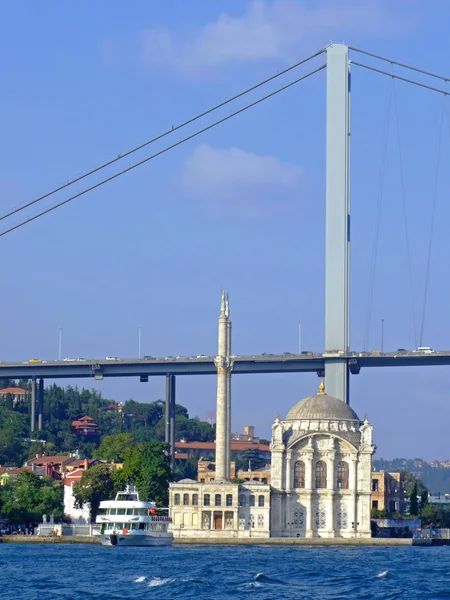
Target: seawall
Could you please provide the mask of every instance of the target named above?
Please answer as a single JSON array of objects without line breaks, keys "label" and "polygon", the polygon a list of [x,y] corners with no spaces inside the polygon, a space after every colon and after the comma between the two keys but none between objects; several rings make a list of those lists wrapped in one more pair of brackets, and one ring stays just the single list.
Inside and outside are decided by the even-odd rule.
[{"label": "seawall", "polygon": [[4,535],[0,538],[0,542],[5,543],[36,543],[34,544],[51,543],[56,544],[60,543],[67,544],[100,544],[99,540],[93,536],[62,536],[64,537],[54,536],[50,537],[15,535]]},{"label": "seawall", "polygon": [[410,538],[311,538],[226,538],[202,538],[174,537],[174,545],[213,545],[217,546],[228,545],[234,545],[238,546],[249,545],[266,545],[289,546],[389,546],[412,546],[414,541]]}]

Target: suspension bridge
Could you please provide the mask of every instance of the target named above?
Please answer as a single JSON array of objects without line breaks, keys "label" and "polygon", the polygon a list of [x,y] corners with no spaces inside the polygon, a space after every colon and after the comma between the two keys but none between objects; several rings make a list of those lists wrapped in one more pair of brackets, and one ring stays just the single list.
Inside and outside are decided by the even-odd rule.
[{"label": "suspension bridge", "polygon": [[[426,245],[426,269],[421,318],[417,320],[414,302],[411,306],[415,345],[414,351],[383,352],[371,353],[368,348],[372,316],[374,283],[379,241],[380,220],[386,158],[386,148],[391,112],[396,116],[398,133],[398,114],[395,81],[420,87],[445,99],[449,94],[446,88],[450,78],[359,49],[339,44],[333,44],[321,50],[161,134],[28,202],[0,216],[0,221],[5,221],[24,210],[39,205],[42,201],[70,190],[76,184],[86,181],[85,188],[57,201],[52,205],[0,231],[2,237],[107,184],[212,129],[219,126],[322,71],[326,71],[326,196],[325,351],[321,354],[295,355],[259,355],[234,357],[233,373],[252,373],[313,372],[326,377],[327,393],[349,403],[349,375],[359,373],[361,368],[407,366],[450,365],[450,351],[418,351],[422,345],[427,307],[437,196],[437,179],[440,167],[441,149],[447,103],[442,105],[435,185],[431,205],[431,229]],[[384,137],[380,188],[370,269],[369,296],[363,350],[356,352],[350,347],[350,156],[351,78],[357,69],[369,71],[376,76],[389,78],[391,83]],[[214,357],[193,357],[102,360],[54,361],[37,360],[24,363],[4,362],[0,364],[0,378],[29,378],[32,383],[32,404],[31,429],[35,430],[36,410],[38,405],[38,428],[42,429],[43,379],[72,378],[139,377],[143,383],[151,376],[167,376],[166,399],[168,415],[175,405],[175,376],[216,374]],[[88,183],[93,176],[178,131],[199,122],[198,130],[94,183]],[[289,82],[207,125],[199,125],[205,118],[283,76],[288,76],[306,67],[312,67],[309,71],[294,78]],[[411,242],[407,224],[403,173],[401,171],[408,278],[412,289],[413,272],[410,255]]]}]

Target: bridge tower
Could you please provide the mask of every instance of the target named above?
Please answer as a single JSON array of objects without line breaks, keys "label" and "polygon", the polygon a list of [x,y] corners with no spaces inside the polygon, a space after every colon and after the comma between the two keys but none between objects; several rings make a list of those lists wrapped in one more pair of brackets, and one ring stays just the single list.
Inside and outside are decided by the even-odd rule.
[{"label": "bridge tower", "polygon": [[[347,45],[333,44],[327,47],[326,151],[326,245],[325,320],[325,350],[347,354],[349,350],[349,273],[350,251],[350,70]],[[349,380],[347,360],[335,358],[325,361],[326,390],[328,394],[349,403]]]}]

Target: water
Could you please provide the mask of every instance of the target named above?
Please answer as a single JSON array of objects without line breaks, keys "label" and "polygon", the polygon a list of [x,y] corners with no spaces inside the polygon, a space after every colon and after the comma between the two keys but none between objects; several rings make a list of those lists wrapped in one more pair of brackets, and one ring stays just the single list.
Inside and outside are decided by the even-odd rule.
[{"label": "water", "polygon": [[0,599],[5,600],[103,600],[116,599],[277,600],[399,599],[450,599],[450,547],[430,548],[399,547],[395,548],[278,547],[256,546],[234,547],[204,547],[200,546],[151,548],[111,548],[93,545],[15,544],[0,544]]}]

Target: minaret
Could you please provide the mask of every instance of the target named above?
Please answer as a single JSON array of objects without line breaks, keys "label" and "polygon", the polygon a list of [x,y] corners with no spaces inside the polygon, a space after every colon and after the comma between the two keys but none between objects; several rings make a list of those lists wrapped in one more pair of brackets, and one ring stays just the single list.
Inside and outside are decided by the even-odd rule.
[{"label": "minaret", "polygon": [[227,386],[228,382],[227,355],[228,321],[226,313],[226,303],[225,290],[222,291],[221,313],[219,317],[218,328],[218,354],[215,359],[215,363],[217,370],[217,396],[216,419],[216,442],[215,465],[215,481],[228,480],[227,445],[228,438],[227,431]]},{"label": "minaret", "polygon": [[231,349],[231,332],[232,326],[230,316],[229,297],[227,292],[226,299],[226,309],[225,311],[227,319],[227,377],[226,400],[226,412],[227,421],[226,428],[227,432],[226,453],[226,459],[227,477],[230,478],[231,447],[231,376],[232,372]]}]

